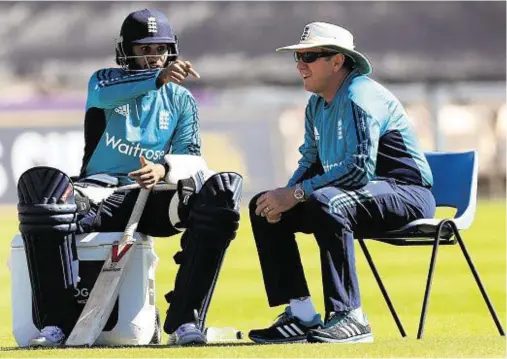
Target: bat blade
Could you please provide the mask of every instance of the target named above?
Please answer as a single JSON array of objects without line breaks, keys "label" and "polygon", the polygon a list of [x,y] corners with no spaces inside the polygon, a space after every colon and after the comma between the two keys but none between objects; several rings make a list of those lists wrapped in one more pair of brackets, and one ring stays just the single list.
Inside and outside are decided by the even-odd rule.
[{"label": "bat blade", "polygon": [[119,293],[120,287],[128,264],[135,246],[135,241],[134,234],[136,230],[150,191],[142,189],[139,193],[137,200],[128,223],[121,239],[118,243],[114,243],[111,251],[105,261],[103,266],[91,291],[87,301],[72,331],[66,341],[66,346],[92,346],[102,331],[111,313]]},{"label": "bat blade", "polygon": [[121,252],[121,256],[113,261],[114,250],[107,258],[80,316],[66,342],[66,346],[89,346],[93,345],[105,326],[114,306],[130,257],[133,251],[135,242],[126,242]]}]

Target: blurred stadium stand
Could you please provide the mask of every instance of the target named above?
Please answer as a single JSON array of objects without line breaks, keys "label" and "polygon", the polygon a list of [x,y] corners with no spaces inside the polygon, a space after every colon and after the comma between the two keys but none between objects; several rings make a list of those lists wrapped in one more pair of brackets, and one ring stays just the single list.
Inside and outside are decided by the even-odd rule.
[{"label": "blurred stadium stand", "polygon": [[181,53],[198,65],[206,85],[216,86],[225,83],[276,83],[298,85],[298,80],[287,61],[291,56],[274,53],[276,47],[297,41],[305,23],[317,20],[338,23],[350,29],[355,35],[357,48],[365,52],[374,64],[375,77],[392,82],[459,80],[496,80],[505,78],[505,3],[497,2],[253,2],[149,2],[138,3],[110,2],[15,2],[0,3],[1,38],[11,40],[0,51],[0,58],[6,69],[19,76],[30,76],[34,81],[40,76],[48,80],[74,84],[87,80],[90,72],[113,61],[113,40],[118,34],[122,21],[129,12],[144,7],[156,8],[167,14],[179,36]]},{"label": "blurred stadium stand", "polygon": [[[304,107],[309,95],[302,88],[291,55],[275,53],[275,48],[297,42],[305,24],[312,21],[326,21],[342,25],[354,32],[357,49],[365,53],[373,63],[373,78],[388,86],[404,103],[425,150],[460,150],[478,148],[480,158],[480,194],[489,197],[505,196],[506,128],[505,82],[506,70],[506,2],[164,2],[0,2],[0,39],[4,45],[0,49],[0,179],[0,202],[13,202],[13,186],[23,167],[48,162],[50,153],[63,144],[54,134],[79,133],[82,124],[86,85],[91,73],[99,68],[114,66],[114,40],[126,15],[139,8],[155,8],[167,14],[178,35],[182,57],[191,61],[202,76],[201,80],[190,79],[184,84],[192,90],[200,106],[203,134],[203,151],[212,167],[237,170],[245,174],[247,196],[265,188],[284,185],[299,159],[297,149],[302,139]],[[23,154],[14,152],[28,131],[38,136],[46,154],[34,153],[21,166],[12,164]],[[69,166],[67,162],[80,158],[73,140],[73,158],[62,157],[54,162],[55,166]]]}]

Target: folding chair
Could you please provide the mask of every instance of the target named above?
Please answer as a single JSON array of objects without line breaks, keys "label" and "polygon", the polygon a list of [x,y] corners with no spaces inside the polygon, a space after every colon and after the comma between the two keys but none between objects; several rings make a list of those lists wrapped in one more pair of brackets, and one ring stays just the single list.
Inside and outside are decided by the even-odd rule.
[{"label": "folding chair", "polygon": [[[411,246],[432,245],[433,247],[419,325],[417,339],[422,339],[428,302],[439,245],[452,245],[459,244],[491,315],[501,336],[505,335],[504,330],[501,324],[462,239],[460,231],[469,228],[473,221],[476,209],[478,172],[478,155],[476,151],[453,153],[435,152],[425,153],[432,171],[434,182],[432,192],[435,198],[437,207],[450,207],[458,209],[453,219],[420,219],[412,222],[397,230],[382,233],[370,239],[398,246]],[[402,336],[406,337],[406,333],[371,257],[363,238],[357,238],[385,300]]]}]

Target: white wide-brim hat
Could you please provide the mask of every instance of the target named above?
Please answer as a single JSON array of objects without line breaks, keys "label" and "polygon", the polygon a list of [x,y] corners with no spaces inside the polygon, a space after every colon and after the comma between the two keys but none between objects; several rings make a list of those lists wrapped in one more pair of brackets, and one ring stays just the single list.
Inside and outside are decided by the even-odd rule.
[{"label": "white wide-brim hat", "polygon": [[276,49],[276,51],[291,51],[321,47],[324,47],[330,49],[335,49],[339,52],[349,56],[354,60],[354,66],[361,74],[366,75],[370,74],[372,71],[372,67],[368,59],[361,53],[355,50],[353,35],[346,29],[336,25],[323,22],[313,22],[306,25],[303,31],[300,42],[297,44]]}]

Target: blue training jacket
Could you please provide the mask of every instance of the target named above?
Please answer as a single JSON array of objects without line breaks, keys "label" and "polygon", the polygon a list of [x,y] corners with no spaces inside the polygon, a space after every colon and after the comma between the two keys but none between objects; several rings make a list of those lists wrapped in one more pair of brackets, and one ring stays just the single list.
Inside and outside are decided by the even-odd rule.
[{"label": "blue training jacket", "polygon": [[156,78],[161,70],[132,73],[119,68],[97,70],[89,80],[84,130],[85,134],[85,150],[80,177],[85,177],[95,174],[104,173],[120,178],[120,184],[132,183],[126,174],[140,168],[139,156],[143,155],[150,161],[163,164],[163,157],[166,153],[200,155],[199,117],[195,99],[188,90],[174,83],[166,84],[157,89]]},{"label": "blue training jacket", "polygon": [[[299,162],[299,166],[289,181],[287,186],[292,186],[301,181],[306,197],[318,188],[332,185],[346,189],[354,189],[362,187],[369,181],[390,178],[401,184],[414,184],[430,188],[433,182],[431,171],[419,144],[404,108],[397,98],[383,86],[368,77],[352,71],[347,77],[335,95],[331,103],[327,104],[323,98],[315,94],[309,99],[305,114],[305,132],[304,143],[299,149],[302,156]],[[323,173],[306,179],[316,164],[322,166]]]}]

